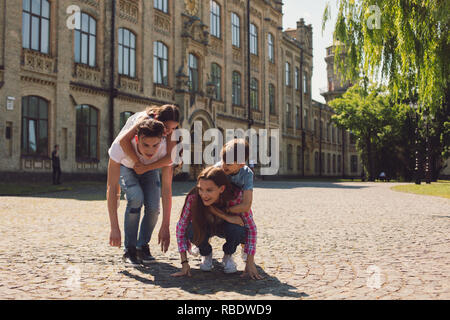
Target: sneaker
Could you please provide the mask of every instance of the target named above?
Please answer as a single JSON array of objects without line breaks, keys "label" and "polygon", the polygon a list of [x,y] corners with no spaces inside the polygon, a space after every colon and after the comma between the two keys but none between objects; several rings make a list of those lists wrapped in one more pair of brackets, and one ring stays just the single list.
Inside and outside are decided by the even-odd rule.
[{"label": "sneaker", "polygon": [[140,262],[137,258],[136,248],[133,248],[129,247],[131,248],[126,248],[125,252],[123,256],[123,261],[124,261],[126,266],[133,267],[140,266],[141,263]]},{"label": "sneaker", "polygon": [[193,245],[192,244],[191,250],[190,248],[189,253],[195,257],[199,256],[200,252],[199,253],[199,248],[197,246]]},{"label": "sneaker", "polygon": [[224,255],[222,265],[223,263],[224,268],[224,272],[228,274],[237,272],[237,268],[236,264],[233,259],[232,255]]},{"label": "sneaker", "polygon": [[137,252],[137,257],[143,264],[147,264],[151,263],[155,261],[155,258],[151,255],[148,244],[139,249],[138,247]]},{"label": "sneaker", "polygon": [[200,269],[203,271],[210,271],[213,269],[212,252],[211,253],[211,254],[207,256],[202,256],[202,262],[200,265]]}]

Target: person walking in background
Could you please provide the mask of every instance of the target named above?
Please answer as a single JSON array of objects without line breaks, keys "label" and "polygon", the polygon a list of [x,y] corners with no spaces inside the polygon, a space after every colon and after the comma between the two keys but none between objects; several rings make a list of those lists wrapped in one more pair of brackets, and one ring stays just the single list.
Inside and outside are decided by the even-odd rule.
[{"label": "person walking in background", "polygon": [[61,184],[61,180],[60,182],[61,176],[60,158],[59,155],[59,145],[55,145],[52,153],[52,157],[53,177],[53,183],[54,185],[59,184]]}]

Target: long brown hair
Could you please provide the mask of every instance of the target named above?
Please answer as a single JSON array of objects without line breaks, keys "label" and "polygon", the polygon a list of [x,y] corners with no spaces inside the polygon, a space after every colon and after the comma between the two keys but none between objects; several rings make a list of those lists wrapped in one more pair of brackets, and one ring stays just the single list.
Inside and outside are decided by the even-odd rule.
[{"label": "long brown hair", "polygon": [[[208,212],[208,210],[204,205],[199,193],[197,186],[195,186],[187,195],[182,211],[183,213],[187,200],[189,196],[194,195],[195,196],[191,205],[191,214],[194,238],[193,236],[193,243],[199,246],[204,239],[205,235],[208,230],[214,230],[215,226],[208,217],[212,214]],[[197,179],[197,184],[201,179],[213,181],[218,187],[225,186],[225,190],[221,195],[217,206],[219,209],[223,209],[227,208],[228,202],[233,199],[234,199],[236,190],[229,181],[227,176],[221,168],[212,166],[203,170],[199,175]]]},{"label": "long brown hair", "polygon": [[180,111],[178,107],[174,105],[168,104],[167,105],[159,106],[153,106],[149,107],[146,111],[149,116],[153,116],[158,120],[162,122],[171,121],[180,122]]}]

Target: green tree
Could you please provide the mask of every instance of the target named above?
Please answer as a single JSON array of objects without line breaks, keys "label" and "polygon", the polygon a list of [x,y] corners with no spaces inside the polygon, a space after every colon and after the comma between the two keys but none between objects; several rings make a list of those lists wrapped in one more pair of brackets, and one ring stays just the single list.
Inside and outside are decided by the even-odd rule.
[{"label": "green tree", "polygon": [[[335,67],[347,79],[354,80],[365,76],[374,82],[387,84],[389,90],[397,101],[413,101],[421,106],[421,113],[426,112],[434,116],[432,131],[438,139],[432,138],[437,143],[432,147],[438,149],[437,155],[447,158],[450,152],[449,138],[450,134],[448,123],[450,119],[449,81],[450,77],[450,37],[449,33],[450,17],[450,1],[446,0],[337,0],[338,13],[334,32],[335,48]],[[330,5],[328,3],[324,12],[323,29],[331,17]]]},{"label": "green tree", "polygon": [[[373,85],[366,90],[362,85],[357,84],[348,89],[341,98],[335,99],[329,103],[336,113],[331,119],[337,126],[351,131],[357,137],[357,147],[361,154],[362,161],[365,168],[369,175],[369,180],[374,181],[380,171],[385,171],[390,177],[399,176],[407,176],[408,170],[401,172],[402,167],[410,168],[411,158],[400,156],[406,154],[408,149],[402,141],[408,134],[405,130],[406,121],[408,118],[408,110],[407,106],[400,104],[393,104],[391,97],[385,89]],[[398,165],[400,161],[403,165]]]}]

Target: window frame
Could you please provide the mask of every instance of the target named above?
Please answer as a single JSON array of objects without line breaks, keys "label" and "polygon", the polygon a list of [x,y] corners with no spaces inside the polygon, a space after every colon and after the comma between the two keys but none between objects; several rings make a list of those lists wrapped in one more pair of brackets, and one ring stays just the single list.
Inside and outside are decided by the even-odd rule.
[{"label": "window frame", "polygon": [[[122,27],[118,29],[119,36],[118,37],[118,65],[119,63],[118,71],[119,75],[126,76],[130,78],[137,78],[137,54],[136,56],[137,48],[137,36],[132,30]],[[126,32],[129,34],[128,43],[130,44],[126,45],[124,44]],[[126,63],[125,55],[125,51],[128,51],[128,63]],[[124,66],[129,65],[126,72]],[[134,48],[131,44],[133,39],[134,41]],[[134,57],[134,66],[132,63],[132,57]],[[133,69],[134,73],[131,72]]]},{"label": "window frame", "polygon": [[[99,131],[100,111],[96,108],[91,105],[81,104],[82,105],[77,105],[75,110],[76,114],[76,118],[75,157],[77,162],[99,162]],[[83,140],[84,136],[80,136],[79,133],[83,131],[82,128],[88,128],[87,133],[88,131],[88,155],[82,154],[80,149],[84,149],[80,145],[80,140]],[[79,110],[83,110],[84,107],[87,107],[88,112],[88,123],[79,123],[79,116],[78,114]],[[96,117],[96,123],[92,125],[92,111],[95,111]],[[91,150],[93,137],[95,137],[95,150]],[[95,128],[95,135],[91,136],[91,128]],[[96,154],[95,155],[91,154],[92,151]]]},{"label": "window frame", "polygon": [[220,4],[213,0],[211,0],[210,3],[210,35],[220,39],[221,37],[221,8]]},{"label": "window frame", "polygon": [[[50,102],[42,97],[31,95],[22,97],[21,124],[21,157],[48,158],[49,154],[49,116]],[[34,121],[35,140],[36,148],[36,152],[30,152],[30,129],[29,127],[30,121]],[[47,143],[41,144],[41,122],[46,122],[46,130],[45,134]],[[36,117],[30,116],[31,99],[36,99],[37,110],[35,111]],[[41,108],[43,102],[45,105],[47,118],[41,116]],[[26,147],[24,144],[26,138]]]},{"label": "window frame", "polygon": [[[94,17],[89,14],[85,12],[79,12],[80,16],[80,28],[75,28],[74,33],[74,59],[75,63],[86,65],[93,68],[97,67],[97,28],[98,26],[97,21]],[[83,62],[83,35],[86,35],[87,39],[87,52],[86,54],[87,58],[87,62]],[[93,55],[94,63],[91,63],[91,39],[94,38],[94,42],[95,46]],[[83,23],[84,19],[83,20],[83,15],[88,17],[88,25],[87,27],[88,31],[83,31],[83,27],[84,27]],[[95,32],[93,35],[91,32],[91,24],[92,20],[95,24]],[[79,50],[77,50],[77,38],[79,34],[79,45]],[[79,56],[77,60],[77,51],[79,51]]]},{"label": "window frame", "polygon": [[154,4],[153,8],[158,10],[164,13],[169,14],[169,0],[154,0]]},{"label": "window frame", "polygon": [[268,33],[268,56],[269,62],[274,63],[275,63],[275,53],[274,42],[274,38],[272,34],[270,33]]},{"label": "window frame", "polygon": [[[188,87],[189,92],[194,93],[198,92],[200,88],[199,67],[199,59],[195,54],[191,53],[189,53],[188,58]],[[194,60],[196,65],[195,66],[191,66],[191,62],[194,62]],[[193,59],[190,58],[192,57]],[[195,71],[194,73],[192,72]]]},{"label": "window frame", "polygon": [[241,74],[237,71],[233,71],[232,76],[232,104],[234,105],[241,106],[242,104],[242,78]]},{"label": "window frame", "polygon": [[163,42],[159,41],[153,41],[153,78],[154,84],[162,85],[165,86],[169,86],[169,51],[168,47]]},{"label": "window frame", "polygon": [[233,12],[231,12],[231,17],[232,45],[237,48],[240,48],[241,46],[241,41],[240,26],[240,17],[237,13]]},{"label": "window frame", "polygon": [[[52,15],[51,6],[51,2],[47,0],[40,0],[39,13],[40,14],[33,12],[33,4],[32,0],[26,0],[22,0],[22,48],[27,50],[31,50],[37,52],[47,55],[50,55],[51,49],[51,13]],[[47,50],[43,50],[43,21],[47,21],[47,41],[44,46],[46,45]],[[33,34],[33,24],[34,19],[38,20],[39,27],[37,32],[37,34]],[[48,17],[43,15],[43,3],[47,4],[48,12]],[[25,23],[27,14],[28,16],[28,33],[26,37],[25,30]],[[38,36],[37,43],[38,41],[38,48],[34,48],[33,42],[34,36]],[[28,9],[26,9],[24,5],[26,1],[28,2]]]},{"label": "window frame", "polygon": [[250,54],[252,54],[256,56],[258,56],[258,51],[259,53],[258,46],[258,28],[255,24],[251,23],[250,24]]},{"label": "window frame", "polygon": [[254,77],[252,77],[250,83],[250,104],[251,110],[258,111],[259,111],[259,81]]},{"label": "window frame", "polygon": [[211,80],[215,85],[215,100],[219,100],[220,101],[222,97],[221,90],[222,92],[222,68],[216,63],[212,63],[211,66]]}]

